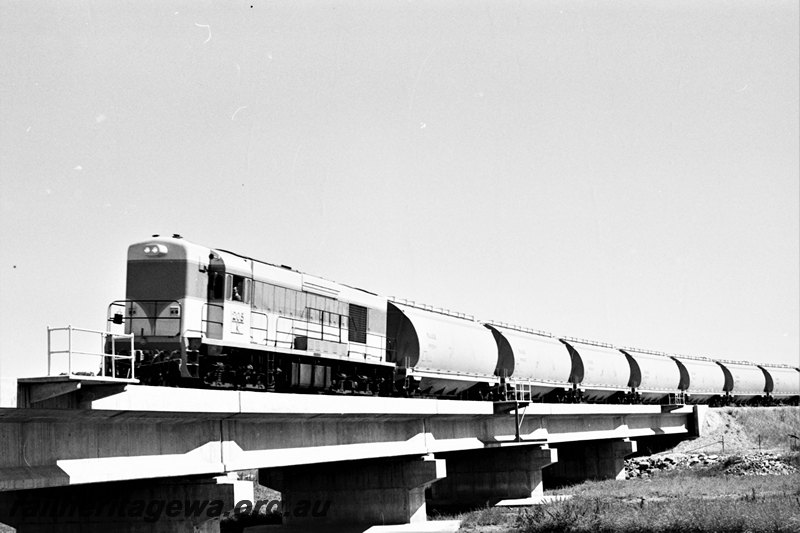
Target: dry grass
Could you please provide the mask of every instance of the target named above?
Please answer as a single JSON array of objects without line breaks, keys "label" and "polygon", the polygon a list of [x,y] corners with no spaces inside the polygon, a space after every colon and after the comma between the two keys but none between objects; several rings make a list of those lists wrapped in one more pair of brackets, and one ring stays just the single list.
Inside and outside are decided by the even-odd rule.
[{"label": "dry grass", "polygon": [[522,509],[485,509],[463,516],[461,531],[472,532],[580,533],[608,532],[703,533],[800,533],[800,475],[778,476],[726,476],[710,471],[670,471],[644,480],[589,482],[553,492],[557,494],[573,494],[573,499]]},{"label": "dry grass", "polygon": [[639,504],[606,498],[580,498],[526,510],[516,517],[514,529],[523,532],[537,533],[554,532],[640,532],[645,531],[663,533],[795,533],[800,530],[800,503],[795,499],[773,497],[764,499],[687,499],[641,500]]}]

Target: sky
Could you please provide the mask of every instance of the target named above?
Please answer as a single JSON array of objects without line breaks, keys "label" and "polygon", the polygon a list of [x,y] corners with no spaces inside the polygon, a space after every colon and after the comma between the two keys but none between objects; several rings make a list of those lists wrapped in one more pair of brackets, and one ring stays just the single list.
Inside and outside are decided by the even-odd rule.
[{"label": "sky", "polygon": [[105,329],[107,304],[124,296],[126,246],[155,234],[172,234],[380,293],[563,335],[679,354],[766,363],[800,365],[800,11],[796,1],[540,1],[229,1],[36,1],[0,2],[0,302],[0,376],[43,375],[47,367],[47,325]]}]

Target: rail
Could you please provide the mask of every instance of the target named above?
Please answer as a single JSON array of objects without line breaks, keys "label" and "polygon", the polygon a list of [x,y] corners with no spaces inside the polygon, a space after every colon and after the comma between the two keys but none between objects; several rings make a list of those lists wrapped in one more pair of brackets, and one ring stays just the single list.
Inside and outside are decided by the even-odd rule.
[{"label": "rail", "polygon": [[[48,327],[48,376],[53,376],[54,356],[67,355],[66,373],[57,374],[71,377],[82,376],[101,376],[111,380],[121,378],[117,374],[117,361],[128,362],[120,369],[126,374],[121,379],[130,380],[135,379],[135,355],[133,347],[133,334],[115,333],[74,327],[70,326],[58,328]],[[99,374],[89,371],[76,370],[77,357],[88,357],[92,359],[99,359],[100,365]],[[87,347],[95,344],[99,339],[100,351],[92,351]],[[118,345],[128,351],[128,355],[117,354]],[[66,349],[54,349],[62,348],[64,344],[59,344],[59,336],[62,342],[66,340]],[[62,338],[66,331],[66,339]]]}]

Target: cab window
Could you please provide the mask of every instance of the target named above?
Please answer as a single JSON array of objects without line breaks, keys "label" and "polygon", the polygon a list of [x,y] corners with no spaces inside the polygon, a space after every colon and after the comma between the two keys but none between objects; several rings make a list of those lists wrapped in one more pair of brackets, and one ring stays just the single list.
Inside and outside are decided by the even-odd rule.
[{"label": "cab window", "polygon": [[239,301],[245,303],[249,303],[250,299],[251,280],[242,276],[227,274],[226,276],[225,293],[226,300],[235,301]]}]

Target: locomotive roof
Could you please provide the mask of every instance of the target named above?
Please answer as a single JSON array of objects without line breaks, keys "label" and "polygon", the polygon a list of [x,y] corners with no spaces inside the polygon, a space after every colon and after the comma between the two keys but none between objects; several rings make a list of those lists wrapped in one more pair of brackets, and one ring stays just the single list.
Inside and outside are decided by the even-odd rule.
[{"label": "locomotive roof", "polygon": [[281,268],[287,270],[300,274],[304,274],[316,277],[347,288],[360,291],[373,296],[380,296],[373,292],[357,287],[325,278],[317,275],[295,269],[287,265],[280,264],[280,265],[257,259],[224,249],[220,248],[213,248],[212,250],[225,253],[257,263],[277,268]]}]

